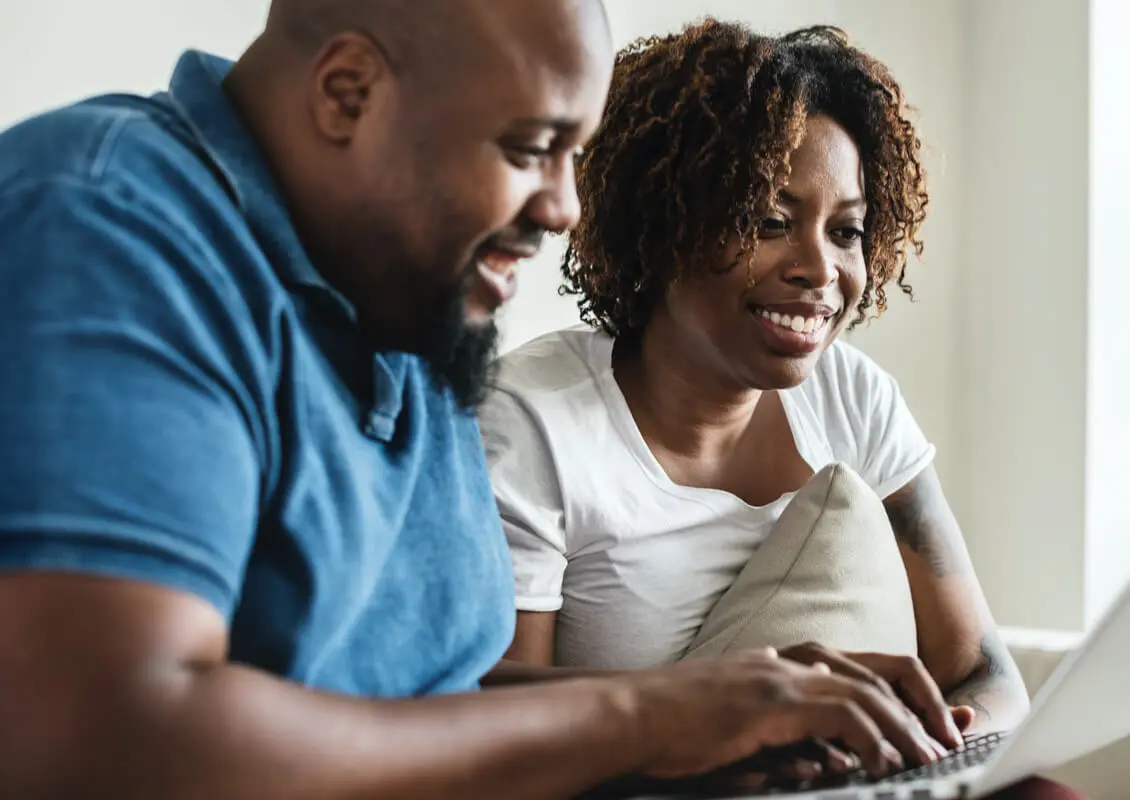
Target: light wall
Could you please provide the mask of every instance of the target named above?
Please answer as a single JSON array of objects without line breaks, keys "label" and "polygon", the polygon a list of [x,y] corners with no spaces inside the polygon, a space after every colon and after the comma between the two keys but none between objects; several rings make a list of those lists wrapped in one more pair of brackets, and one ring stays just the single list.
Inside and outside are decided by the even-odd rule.
[{"label": "light wall", "polygon": [[[1120,139],[1127,126],[1093,134],[1088,118],[1088,2],[1079,0],[606,0],[619,44],[638,35],[666,31],[709,12],[774,32],[813,23],[836,23],[890,66],[917,107],[932,185],[925,261],[911,270],[918,302],[895,299],[888,315],[853,338],[898,378],[922,426],[939,447],[939,468],[997,616],[1006,624],[1075,629],[1090,621],[1125,577],[1130,560],[1127,513],[1122,509],[1119,457],[1130,450],[1130,391],[1117,364],[1128,364],[1127,314],[1120,309],[1130,275],[1117,267],[1123,221],[1116,202],[1130,172]],[[111,90],[150,92],[164,86],[178,52],[192,46],[234,57],[253,37],[265,15],[267,0],[39,0],[0,0],[0,125],[87,94]],[[521,293],[504,318],[506,347],[577,320],[573,300],[557,296],[559,243],[523,272]],[[1095,34],[1126,70],[1127,57],[1116,53],[1119,25],[1109,24]],[[1117,80],[1095,81],[1095,92],[1110,101],[1123,89]],[[1095,0],[1108,16],[1122,14],[1117,0]]]},{"label": "light wall", "polygon": [[1130,7],[1122,0],[1093,0],[1091,24],[1090,158],[1089,225],[1090,238],[1087,325],[1087,416],[1085,597],[1088,621],[1092,621],[1110,604],[1130,576],[1130,505],[1128,501],[1130,438],[1130,287],[1130,271],[1127,267],[1128,188],[1130,184],[1130,149],[1126,143],[1130,125],[1130,48],[1126,47],[1125,33],[1130,27]]},{"label": "light wall", "polygon": [[26,115],[89,95],[118,90],[149,93],[166,87],[173,64],[181,51],[194,46],[234,58],[252,39],[265,18],[268,2],[262,0],[37,0],[0,0],[0,127]]},{"label": "light wall", "polygon": [[1085,500],[1088,264],[1088,4],[1077,0],[993,0],[969,3],[966,27],[965,185],[960,209],[963,275],[953,320],[962,367],[956,390],[958,424],[953,442],[962,459],[957,486],[961,516],[994,610],[1011,624],[1063,628],[1080,628],[1089,617],[1084,590],[1086,578]]}]

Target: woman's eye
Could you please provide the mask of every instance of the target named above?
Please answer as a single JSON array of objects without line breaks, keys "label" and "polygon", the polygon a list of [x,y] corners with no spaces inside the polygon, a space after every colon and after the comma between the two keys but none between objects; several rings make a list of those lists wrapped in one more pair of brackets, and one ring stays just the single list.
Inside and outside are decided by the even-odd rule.
[{"label": "woman's eye", "polygon": [[861,241],[865,234],[863,230],[855,227],[843,227],[836,230],[836,235],[840,238],[846,241],[853,242]]},{"label": "woman's eye", "polygon": [[789,222],[783,219],[768,217],[760,219],[759,228],[759,232],[763,235],[772,235],[784,233],[789,230]]}]

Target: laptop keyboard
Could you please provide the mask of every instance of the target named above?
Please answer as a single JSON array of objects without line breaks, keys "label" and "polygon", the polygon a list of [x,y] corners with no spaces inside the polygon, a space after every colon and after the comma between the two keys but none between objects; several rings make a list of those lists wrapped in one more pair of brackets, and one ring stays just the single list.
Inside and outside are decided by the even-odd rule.
[{"label": "laptop keyboard", "polygon": [[990,758],[1005,738],[1005,734],[993,733],[967,739],[963,745],[936,762],[889,776],[879,783],[901,783],[945,777],[959,771],[983,764]]},{"label": "laptop keyboard", "polygon": [[897,773],[878,780],[862,771],[845,776],[831,777],[813,783],[810,788],[832,788],[867,785],[878,786],[944,778],[963,770],[983,764],[988,760],[1004,740],[1007,734],[993,733],[967,738],[963,745],[936,762]]},{"label": "laptop keyboard", "polygon": [[[874,797],[882,798],[886,797],[881,790],[883,786],[890,786],[892,790],[889,796],[893,799],[903,796],[895,791],[895,786],[918,781],[941,779],[986,762],[1004,740],[1007,734],[993,733],[969,738],[962,746],[936,762],[907,770],[879,779],[874,778],[862,770],[845,775],[830,776],[812,781],[782,785],[760,792],[756,796],[786,795],[800,791],[829,790],[844,789],[843,800],[849,800],[857,796],[850,787],[875,786]],[[932,793],[924,789],[915,791],[912,795],[915,799],[930,800]]]}]

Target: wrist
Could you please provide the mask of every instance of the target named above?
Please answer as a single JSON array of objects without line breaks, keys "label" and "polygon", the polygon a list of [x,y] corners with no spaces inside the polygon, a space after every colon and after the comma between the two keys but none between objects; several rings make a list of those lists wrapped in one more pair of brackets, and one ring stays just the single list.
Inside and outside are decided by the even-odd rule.
[{"label": "wrist", "polygon": [[652,709],[645,697],[645,693],[638,677],[619,676],[615,678],[606,678],[584,681],[597,686],[601,696],[601,716],[609,721],[607,745],[622,753],[624,765],[621,772],[625,774],[639,773],[653,761],[657,741],[661,738],[650,720]]}]

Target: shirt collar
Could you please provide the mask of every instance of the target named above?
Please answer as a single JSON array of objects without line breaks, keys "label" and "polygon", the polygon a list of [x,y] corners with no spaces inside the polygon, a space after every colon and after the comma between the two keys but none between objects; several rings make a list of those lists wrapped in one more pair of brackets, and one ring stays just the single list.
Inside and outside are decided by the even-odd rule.
[{"label": "shirt collar", "polygon": [[[237,207],[245,217],[253,233],[279,276],[287,286],[313,288],[329,295],[355,320],[354,308],[315,269],[298,237],[275,181],[264,158],[224,92],[222,84],[234,64],[229,60],[189,49],[177,61],[166,98],[225,181]],[[374,355],[373,384],[373,405],[362,426],[367,436],[387,441],[391,439],[402,406],[408,358],[402,354],[378,354]]]},{"label": "shirt collar", "polygon": [[222,85],[233,65],[230,61],[190,49],[181,56],[174,70],[168,94],[168,100],[225,180],[237,206],[248,220],[253,232],[284,282],[333,291],[311,263],[295,231],[277,186],[261,153],[229,101]]}]

